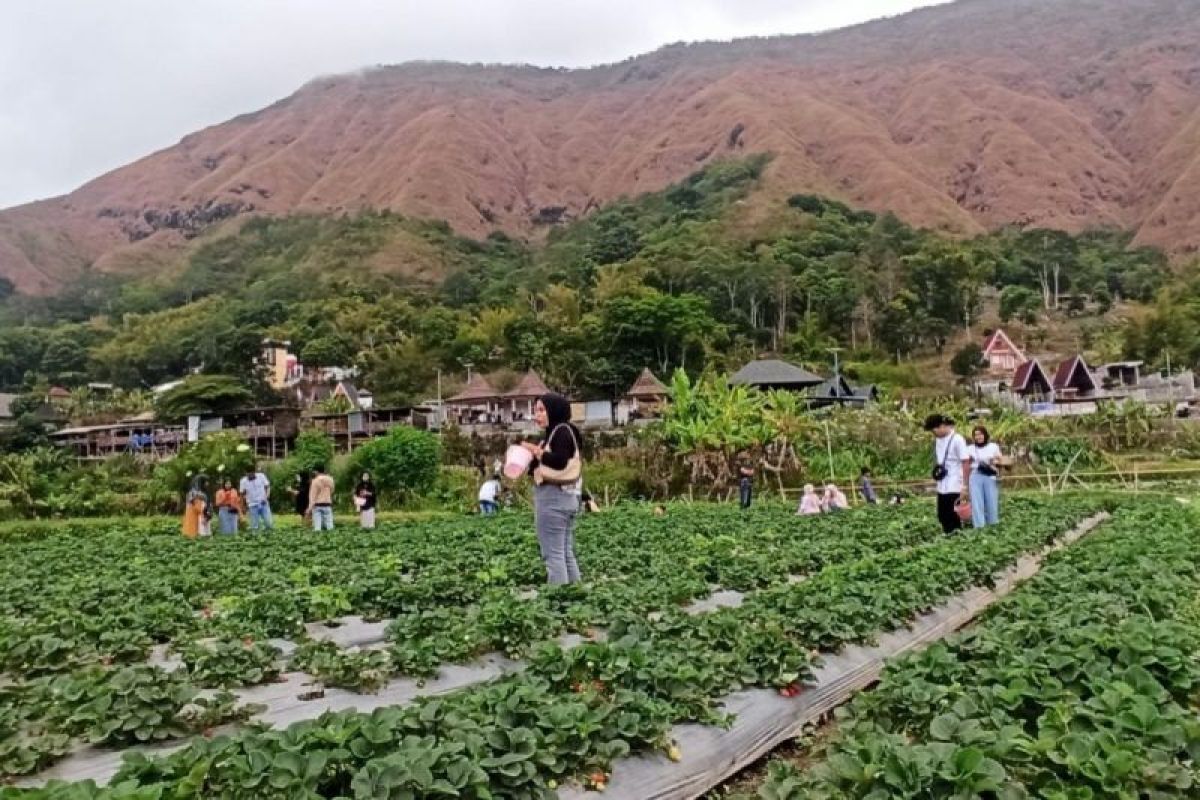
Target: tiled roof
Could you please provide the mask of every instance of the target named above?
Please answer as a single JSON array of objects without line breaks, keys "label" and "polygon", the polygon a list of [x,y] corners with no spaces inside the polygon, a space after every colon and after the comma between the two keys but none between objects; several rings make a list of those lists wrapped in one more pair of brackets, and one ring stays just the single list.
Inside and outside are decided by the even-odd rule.
[{"label": "tiled roof", "polygon": [[496,399],[500,396],[483,375],[479,373],[475,373],[461,392],[450,398],[446,402],[464,402]]},{"label": "tiled roof", "polygon": [[537,398],[550,393],[550,391],[536,371],[529,370],[521,379],[515,388],[503,395],[508,398]]}]

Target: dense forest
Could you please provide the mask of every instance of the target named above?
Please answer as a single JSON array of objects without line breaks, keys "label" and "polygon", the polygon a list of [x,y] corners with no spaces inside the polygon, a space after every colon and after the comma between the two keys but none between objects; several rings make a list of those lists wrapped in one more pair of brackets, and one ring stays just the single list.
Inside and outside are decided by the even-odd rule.
[{"label": "dense forest", "polygon": [[104,380],[132,392],[196,371],[232,377],[261,398],[266,393],[256,363],[263,337],[289,339],[306,365],[355,365],[380,403],[406,403],[429,396],[441,370],[451,385],[466,371],[537,368],[551,384],[581,395],[618,394],[647,364],[664,376],[680,366],[690,372],[728,369],[767,351],[813,365],[826,362],[829,347],[846,348],[849,360],[886,372],[887,364],[943,349],[961,333],[979,334],[983,311],[998,308],[1001,319],[1036,329],[1054,318],[1096,316],[1098,330],[1114,304],[1136,302],[1146,307],[1121,322],[1117,350],[1156,363],[1169,354],[1180,366],[1200,361],[1200,282],[1186,266],[1172,271],[1161,252],[1131,246],[1127,233],[1105,230],[1073,236],[1050,230],[1005,230],[970,240],[953,239],[817,196],[797,194],[768,212],[751,212],[739,201],[757,188],[765,156],[718,163],[661,192],[623,200],[549,232],[544,241],[528,244],[497,233],[480,242],[457,236],[447,225],[378,211],[338,217],[253,218],[205,236],[180,264],[153,276],[123,277],[95,272],[55,298],[8,295],[0,304],[0,388],[27,392],[50,383],[73,387]]}]

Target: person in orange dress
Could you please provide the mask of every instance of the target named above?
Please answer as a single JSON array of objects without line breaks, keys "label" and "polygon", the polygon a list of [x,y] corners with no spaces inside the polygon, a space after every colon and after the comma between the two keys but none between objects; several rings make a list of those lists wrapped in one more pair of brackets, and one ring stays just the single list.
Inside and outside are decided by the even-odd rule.
[{"label": "person in orange dress", "polygon": [[210,535],[211,508],[207,493],[207,478],[203,475],[197,475],[194,479],[185,501],[185,507],[182,525],[182,534],[189,539]]}]

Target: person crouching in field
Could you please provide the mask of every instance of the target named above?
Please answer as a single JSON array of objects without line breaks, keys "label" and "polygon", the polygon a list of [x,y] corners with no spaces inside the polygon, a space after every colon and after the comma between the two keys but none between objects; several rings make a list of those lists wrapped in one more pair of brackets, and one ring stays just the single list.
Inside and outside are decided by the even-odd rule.
[{"label": "person crouching in field", "polygon": [[846,509],[850,506],[844,493],[834,483],[829,483],[825,487],[823,496],[821,500],[821,507],[823,512],[827,513],[838,512]]},{"label": "person crouching in field", "polygon": [[797,511],[797,515],[816,515],[821,513],[821,498],[816,494],[814,484],[806,484],[803,488],[803,493],[801,497]]}]

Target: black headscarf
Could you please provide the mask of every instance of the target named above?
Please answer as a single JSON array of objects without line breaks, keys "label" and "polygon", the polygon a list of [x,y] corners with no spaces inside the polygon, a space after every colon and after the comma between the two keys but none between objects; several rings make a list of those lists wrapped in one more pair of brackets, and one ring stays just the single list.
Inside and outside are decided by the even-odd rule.
[{"label": "black headscarf", "polygon": [[549,393],[542,396],[540,400],[547,412],[547,433],[562,424],[567,424],[571,422],[571,403],[564,397],[554,393]]},{"label": "black headscarf", "polygon": [[559,435],[553,443],[554,453],[564,453],[566,458],[542,458],[547,465],[557,469],[564,468],[566,460],[572,456],[576,448],[575,443],[582,443],[582,437],[579,431],[571,422],[571,405],[568,399],[558,394],[548,393],[539,398],[547,413],[547,424],[545,433],[544,446],[551,447],[551,438],[560,425],[567,425],[574,434],[573,440],[568,441],[565,432]]}]

